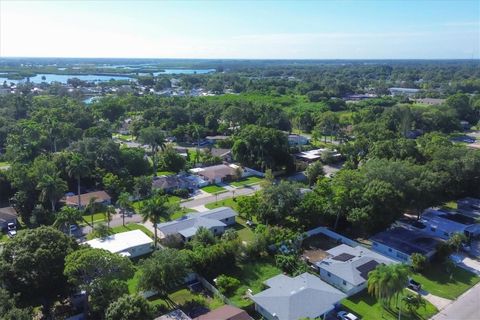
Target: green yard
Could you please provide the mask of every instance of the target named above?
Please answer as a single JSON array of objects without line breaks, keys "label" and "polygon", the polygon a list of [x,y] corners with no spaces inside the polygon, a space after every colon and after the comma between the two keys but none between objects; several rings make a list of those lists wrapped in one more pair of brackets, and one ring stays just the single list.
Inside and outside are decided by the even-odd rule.
[{"label": "green yard", "polygon": [[112,133],[112,137],[124,141],[134,141],[135,139],[133,135],[127,135],[118,133],[114,133],[113,135]]},{"label": "green yard", "polygon": [[238,203],[237,201],[243,197],[247,197],[245,196],[237,196],[239,197],[232,198],[228,198],[214,202],[209,203],[204,206],[209,209],[214,209],[220,207],[227,206],[225,207],[230,207],[234,210],[238,212]]},{"label": "green yard", "polygon": [[177,173],[170,171],[157,171],[157,176],[165,176],[174,175]]},{"label": "green yard", "polygon": [[216,185],[210,185],[203,187],[200,189],[208,193],[213,194],[217,194],[222,193],[227,191],[226,189],[220,186]]},{"label": "green yard", "polygon": [[455,299],[470,288],[480,281],[480,277],[479,277],[472,273],[459,267],[455,267],[451,278],[442,265],[431,265],[421,274],[416,274],[412,276],[413,279],[421,284],[423,289],[434,295],[449,299]]},{"label": "green yard", "polygon": [[[93,217],[94,224],[97,223],[106,222],[105,213],[103,212],[98,212],[93,214]],[[91,224],[92,218],[92,217],[90,214],[86,214],[82,216],[84,221],[79,224],[81,226],[86,226],[87,224]]]},{"label": "green yard", "polygon": [[[153,238],[154,236],[152,232],[144,226],[139,224],[131,223],[129,224],[124,225],[126,226],[119,226],[110,228],[110,234],[114,234],[135,230],[140,230],[142,231],[150,237]],[[90,233],[86,236],[87,240],[95,239],[95,233]]]},{"label": "green yard", "polygon": [[[190,212],[196,212],[195,210],[187,208],[180,208],[178,211],[174,212],[170,218],[170,220],[174,220],[177,219]],[[141,209],[142,204],[144,200],[140,200],[133,203],[133,208],[136,213],[139,213]],[[171,203],[180,203],[181,199],[180,197],[170,195],[168,196],[170,204]]]},{"label": "green yard", "polygon": [[[395,301],[392,301],[390,307],[384,308],[380,302],[377,299],[370,295],[365,290],[360,293],[353,296],[342,301],[342,305],[363,319],[381,319],[394,320],[398,319],[398,310],[395,305]],[[427,301],[426,302],[426,308],[422,307],[418,309],[416,314],[409,314],[405,308],[402,298],[409,291],[404,290],[399,299],[399,304],[402,309],[401,319],[408,319],[412,320],[423,319],[428,319],[439,311],[434,306]]]},{"label": "green yard", "polygon": [[235,187],[240,187],[252,185],[260,183],[263,179],[263,178],[255,176],[250,176],[252,177],[243,178],[239,180],[230,183],[230,184]]},{"label": "green yard", "polygon": [[5,167],[10,166],[10,163],[5,161],[0,161],[0,167]]},{"label": "green yard", "polygon": [[268,261],[264,260],[262,261],[250,262],[241,265],[229,275],[235,277],[241,282],[241,286],[237,289],[233,295],[227,297],[236,305],[241,308],[247,307],[252,304],[252,301],[248,298],[246,296],[247,289],[251,289],[254,294],[261,292],[264,288],[263,282],[270,278],[282,273],[282,271],[275,266],[273,261]]}]

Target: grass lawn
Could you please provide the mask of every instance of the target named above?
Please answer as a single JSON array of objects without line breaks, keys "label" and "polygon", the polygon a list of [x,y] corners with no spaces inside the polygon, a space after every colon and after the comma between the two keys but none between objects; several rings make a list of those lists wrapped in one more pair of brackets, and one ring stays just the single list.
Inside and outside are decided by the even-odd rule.
[{"label": "grass lawn", "polygon": [[[106,222],[105,216],[104,212],[98,212],[94,214],[93,215],[93,219],[94,223],[97,223]],[[91,224],[92,218],[90,214],[85,214],[87,215],[83,215],[84,222],[82,222],[81,221],[80,226],[84,226],[88,224]]]},{"label": "grass lawn", "polygon": [[[349,298],[342,300],[342,305],[350,310],[355,314],[360,316],[363,319],[381,319],[394,320],[398,319],[398,312],[395,306],[395,301],[392,301],[391,308],[385,309],[377,299],[370,295],[369,295],[366,290]],[[428,319],[439,311],[426,300],[426,308],[422,307],[418,309],[416,314],[408,314],[404,306],[404,302],[401,300],[405,293],[410,293],[406,290],[404,290],[399,299],[399,304],[402,308],[402,312],[401,319]]]},{"label": "grass lawn", "polygon": [[[170,218],[170,220],[174,220],[177,219],[190,212],[196,212],[195,210],[187,208],[179,208],[181,209],[177,211],[173,213],[173,214]],[[140,211],[142,204],[144,200],[140,200],[133,203],[133,208],[136,213],[140,213]],[[176,196],[169,195],[168,197],[170,203],[180,203],[181,198]]]},{"label": "grass lawn", "polygon": [[10,163],[9,162],[1,161],[0,162],[0,167],[3,167],[10,166]]},{"label": "grass lawn", "polygon": [[243,197],[247,197],[245,196],[238,196],[234,198],[229,198],[214,202],[209,203],[204,206],[209,209],[214,209],[220,207],[227,206],[225,207],[230,207],[234,210],[238,212],[238,203],[237,201]]},{"label": "grass lawn", "polygon": [[[153,239],[154,236],[152,232],[144,226],[139,224],[131,223],[132,224],[127,224],[124,226],[119,226],[110,228],[110,234],[114,234],[135,230],[140,230],[144,232],[146,234]],[[86,236],[87,240],[90,240],[95,238],[95,234],[94,233],[90,233]]]},{"label": "grass lawn", "polygon": [[215,194],[222,193],[227,191],[226,189],[217,185],[210,185],[203,187],[200,189],[208,193]]},{"label": "grass lawn", "polygon": [[446,209],[455,210],[457,209],[457,202],[455,201],[451,201],[446,203],[442,206]]},{"label": "grass lawn", "polygon": [[455,267],[452,277],[446,272],[444,267],[440,265],[431,265],[421,274],[416,274],[412,276],[413,279],[421,284],[423,289],[433,294],[434,295],[449,299],[455,299],[467,290],[480,281],[480,277],[479,277],[472,273],[459,267]]},{"label": "grass lawn", "polygon": [[117,133],[112,134],[112,137],[115,138],[116,138],[123,141],[133,141],[135,140],[133,135],[128,135]]},{"label": "grass lawn", "polygon": [[247,289],[251,289],[254,294],[261,292],[264,288],[263,282],[272,277],[283,272],[274,265],[273,261],[265,260],[262,261],[251,262],[240,265],[237,269],[232,271],[229,275],[238,279],[241,283],[240,287],[233,294],[228,297],[234,304],[241,308],[247,307],[252,304],[251,300],[245,297]]},{"label": "grass lawn", "polygon": [[240,187],[257,184],[261,182],[263,179],[263,178],[256,176],[251,176],[249,177],[240,179],[240,180],[232,182],[230,184],[235,187]]},{"label": "grass lawn", "polygon": [[177,173],[170,171],[157,171],[157,176],[165,176],[174,175]]},{"label": "grass lawn", "polygon": [[0,242],[5,242],[9,240],[9,238],[7,234],[3,233],[0,235]]},{"label": "grass lawn", "polygon": [[[220,307],[224,305],[223,301],[216,297],[212,297],[206,296],[202,294],[192,292],[185,288],[169,294],[169,297],[179,308],[184,309],[187,302],[195,301],[199,305],[204,306],[210,310],[213,310]],[[160,298],[153,296],[149,300],[152,305],[162,305],[167,306],[164,300]]]}]

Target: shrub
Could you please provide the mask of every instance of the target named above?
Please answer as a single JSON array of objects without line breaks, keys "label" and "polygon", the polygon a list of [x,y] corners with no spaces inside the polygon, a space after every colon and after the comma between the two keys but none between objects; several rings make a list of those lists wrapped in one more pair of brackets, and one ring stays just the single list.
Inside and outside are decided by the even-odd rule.
[{"label": "shrub", "polygon": [[173,190],[172,193],[175,196],[177,196],[184,199],[189,197],[190,193],[187,189],[175,189],[177,190]]},{"label": "shrub", "polygon": [[223,275],[221,275],[217,277],[215,283],[221,293],[225,294],[229,294],[233,292],[240,286],[240,281],[237,279],[229,276]]}]

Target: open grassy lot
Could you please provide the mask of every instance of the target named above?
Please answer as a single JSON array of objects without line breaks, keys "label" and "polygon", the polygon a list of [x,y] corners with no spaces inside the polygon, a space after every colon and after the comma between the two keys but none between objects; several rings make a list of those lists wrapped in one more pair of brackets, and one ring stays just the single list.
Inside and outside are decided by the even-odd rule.
[{"label": "open grassy lot", "polygon": [[229,183],[233,186],[236,187],[240,187],[257,184],[261,182],[263,179],[263,178],[255,176],[249,176],[251,177],[243,178],[242,179]]},{"label": "open grassy lot", "polygon": [[[381,319],[394,320],[398,319],[398,310],[393,299],[389,307],[384,308],[382,305],[377,299],[370,295],[365,290],[360,293],[341,301],[342,305],[363,319]],[[408,313],[402,300],[402,297],[406,295],[409,291],[404,290],[399,299],[399,305],[402,309],[401,319],[408,319],[412,320],[423,319],[428,319],[432,316],[437,313],[438,310],[431,304],[427,300],[425,308],[421,307],[413,314]]]},{"label": "open grassy lot", "polygon": [[263,282],[272,277],[281,273],[282,271],[275,266],[273,261],[267,260],[250,262],[240,265],[237,269],[233,270],[229,275],[238,279],[241,283],[240,287],[233,294],[228,297],[233,303],[242,308],[247,307],[253,303],[250,299],[245,297],[247,289],[251,289],[254,294],[261,292],[264,288]]},{"label": "open grassy lot", "polygon": [[421,274],[416,274],[412,276],[412,278],[422,284],[422,288],[434,295],[449,299],[455,299],[470,288],[480,281],[480,277],[479,277],[472,273],[459,267],[455,267],[451,276],[442,265],[431,265]]},{"label": "open grassy lot", "polygon": [[216,185],[210,185],[203,187],[200,189],[206,192],[211,194],[215,194],[222,193],[227,191],[226,189],[220,186]]}]

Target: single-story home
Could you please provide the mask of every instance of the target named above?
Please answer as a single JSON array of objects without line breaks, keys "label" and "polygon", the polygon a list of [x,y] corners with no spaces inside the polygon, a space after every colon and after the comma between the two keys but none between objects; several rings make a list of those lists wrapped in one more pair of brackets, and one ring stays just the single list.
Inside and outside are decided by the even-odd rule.
[{"label": "single-story home", "polygon": [[225,305],[209,312],[198,317],[194,318],[194,320],[253,320],[253,318],[249,316],[246,311],[230,305]]},{"label": "single-story home", "polygon": [[222,135],[217,135],[215,136],[206,136],[205,138],[208,142],[213,144],[219,141],[227,140],[227,139],[231,138],[230,136]]},{"label": "single-story home", "polygon": [[412,96],[420,92],[420,89],[413,88],[409,88],[391,87],[393,88],[389,88],[390,94],[393,96],[401,95]]},{"label": "single-story home", "polygon": [[480,210],[480,199],[477,198],[467,197],[457,201],[457,205],[458,209],[467,210]]},{"label": "single-story home", "polygon": [[420,99],[414,99],[413,101],[417,103],[425,104],[430,105],[438,105],[443,104],[446,100],[447,99],[429,98],[422,98]]},{"label": "single-story home", "polygon": [[468,236],[476,236],[480,235],[480,225],[476,223],[476,219],[460,214],[451,212],[432,209],[427,209],[421,214],[420,220],[426,227],[424,230],[427,234],[447,240],[455,233],[462,233]]},{"label": "single-story home", "polygon": [[[90,202],[91,199],[94,199],[94,203],[99,204],[106,205],[110,205],[111,203],[111,197],[104,191],[94,191],[96,192],[92,192],[81,194],[80,197],[80,207],[83,208],[87,206]],[[72,195],[66,197],[65,202],[66,205],[76,207],[79,205],[78,200],[78,195]]]},{"label": "single-story home", "polygon": [[219,164],[221,165],[217,165],[201,168],[195,172],[205,180],[212,184],[219,183],[226,181],[232,180],[236,177],[237,173],[236,169],[228,165],[224,164]]},{"label": "single-story home", "polygon": [[209,150],[213,157],[219,157],[223,161],[227,162],[231,162],[233,158],[232,155],[231,149],[217,148],[213,148],[209,149]]},{"label": "single-story home", "polygon": [[329,256],[316,264],[319,270],[320,278],[350,296],[361,291],[366,288],[369,272],[375,269],[377,265],[382,264],[386,265],[396,263],[395,261],[382,255],[372,251],[362,246],[351,247],[345,244],[342,244],[326,251]]},{"label": "single-story home", "polygon": [[294,146],[305,145],[309,143],[309,138],[305,136],[296,134],[290,134],[289,133],[288,138],[289,145]]},{"label": "single-story home", "polygon": [[17,214],[16,210],[12,207],[2,207],[4,208],[0,208],[0,231],[2,231],[7,229],[8,223],[17,223]]},{"label": "single-story home", "polygon": [[131,230],[133,231],[124,232],[111,235],[105,238],[97,238],[83,243],[87,244],[94,248],[103,249],[126,257],[133,258],[153,252],[153,240],[142,231],[140,230]]},{"label": "single-story home", "polygon": [[179,219],[173,221],[162,223],[158,225],[159,237],[164,238],[171,235],[180,235],[184,241],[189,241],[196,233],[200,227],[206,228],[216,235],[221,235],[227,227],[236,223],[235,218],[237,214],[234,210],[228,207],[221,207],[200,213],[194,213],[188,214]]},{"label": "single-story home", "polygon": [[170,175],[166,176],[162,176],[154,177],[152,183],[152,189],[159,189],[164,190],[168,192],[178,189],[193,189],[197,187],[197,185],[195,182],[183,175]]},{"label": "single-story home", "polygon": [[404,227],[394,227],[392,228],[378,233],[371,238],[372,244],[372,250],[399,261],[406,263],[410,263],[410,256],[414,253],[419,253],[426,256],[427,258],[431,258],[436,252],[437,245],[441,243],[442,239],[435,238],[428,234],[419,230],[414,230]]},{"label": "single-story home", "polygon": [[281,274],[269,279],[263,283],[269,288],[251,297],[255,304],[255,310],[268,320],[296,320],[304,318],[322,318],[334,309],[336,304],[346,297],[344,293],[323,281],[316,276],[309,273],[304,273],[294,278]]}]

